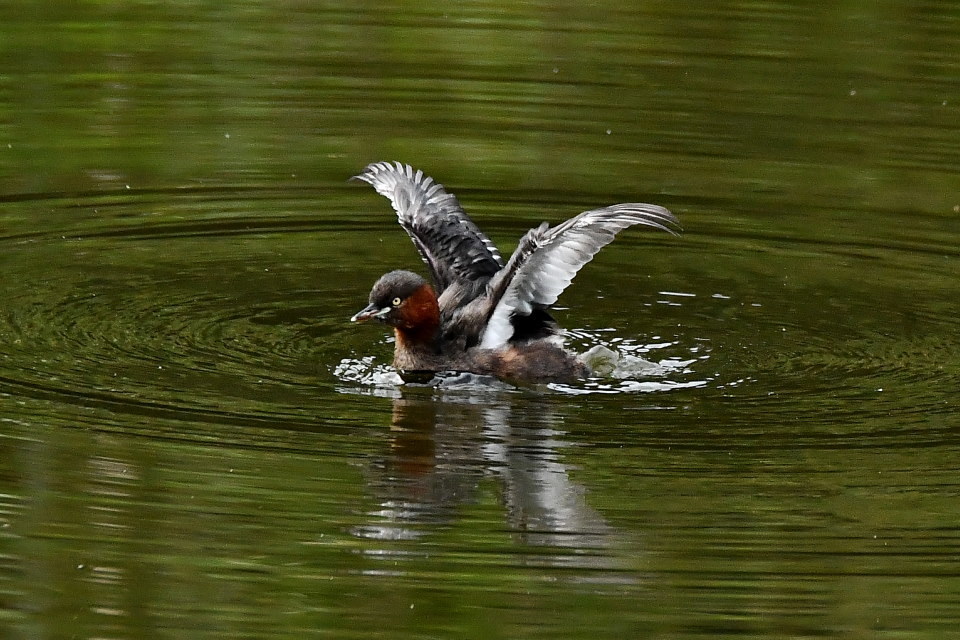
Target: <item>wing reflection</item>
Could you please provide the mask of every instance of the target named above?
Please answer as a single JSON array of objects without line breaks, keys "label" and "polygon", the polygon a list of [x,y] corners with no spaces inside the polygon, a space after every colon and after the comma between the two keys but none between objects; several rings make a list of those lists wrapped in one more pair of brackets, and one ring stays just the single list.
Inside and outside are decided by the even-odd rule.
[{"label": "wing reflection", "polygon": [[[371,521],[354,531],[359,537],[386,540],[411,540],[426,537],[458,522],[465,507],[489,497],[489,480],[494,480],[509,537],[517,544],[557,549],[557,554],[536,553],[523,555],[532,563],[597,568],[616,568],[622,563],[607,551],[619,545],[620,536],[586,500],[586,489],[571,478],[569,466],[563,461],[561,450],[572,445],[556,427],[556,417],[548,404],[512,403],[499,393],[493,403],[490,398],[438,398],[417,393],[406,393],[394,399],[389,456],[372,469],[370,482],[380,508],[370,513]],[[502,519],[491,526],[504,531]]]}]

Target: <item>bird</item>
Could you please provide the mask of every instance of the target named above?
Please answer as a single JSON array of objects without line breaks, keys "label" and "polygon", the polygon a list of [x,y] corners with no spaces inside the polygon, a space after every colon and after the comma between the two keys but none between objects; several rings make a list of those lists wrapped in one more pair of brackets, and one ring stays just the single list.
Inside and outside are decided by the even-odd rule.
[{"label": "bird", "polygon": [[351,317],[352,322],[375,320],[392,327],[395,337],[393,365],[404,382],[429,382],[437,373],[451,371],[492,376],[513,384],[572,382],[592,375],[583,359],[563,348],[562,332],[549,310],[576,275],[620,231],[638,224],[678,235],[680,221],[665,207],[642,203],[623,203],[586,211],[552,227],[545,222],[525,233],[506,262],[496,247],[463,210],[457,198],[425,173],[400,162],[373,162],[351,179],[365,182],[390,201],[401,227],[407,232],[429,272],[430,281],[408,269],[392,270],[379,278],[370,291],[367,305]]}]

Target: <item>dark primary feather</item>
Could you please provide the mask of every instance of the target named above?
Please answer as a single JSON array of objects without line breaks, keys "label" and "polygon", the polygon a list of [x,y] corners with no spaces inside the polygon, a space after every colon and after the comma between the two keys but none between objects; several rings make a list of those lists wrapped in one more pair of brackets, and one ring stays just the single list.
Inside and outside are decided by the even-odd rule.
[{"label": "dark primary feather", "polygon": [[431,273],[439,295],[454,284],[475,296],[489,279],[503,267],[503,261],[495,246],[468,217],[453,194],[446,192],[442,185],[420,171],[401,163],[377,162],[369,165],[354,178],[368,183],[389,200],[397,213],[399,222],[409,235]]},{"label": "dark primary feather", "polygon": [[643,225],[674,233],[679,221],[667,209],[654,205],[638,203],[626,203],[585,212],[552,228],[545,223],[525,234],[505,267],[489,282],[487,302],[492,308],[480,346],[491,348],[504,344],[514,337],[513,317],[530,315],[553,304],[583,266],[588,263],[599,250],[611,242],[619,231],[634,225]]}]

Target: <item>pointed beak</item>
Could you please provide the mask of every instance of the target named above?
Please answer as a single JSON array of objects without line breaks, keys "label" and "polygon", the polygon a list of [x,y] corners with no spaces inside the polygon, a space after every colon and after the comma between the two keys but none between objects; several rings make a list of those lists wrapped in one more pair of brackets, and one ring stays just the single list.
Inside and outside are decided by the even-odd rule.
[{"label": "pointed beak", "polygon": [[379,308],[375,303],[371,303],[350,318],[350,322],[365,322],[372,319],[382,319],[391,311],[391,307]]}]

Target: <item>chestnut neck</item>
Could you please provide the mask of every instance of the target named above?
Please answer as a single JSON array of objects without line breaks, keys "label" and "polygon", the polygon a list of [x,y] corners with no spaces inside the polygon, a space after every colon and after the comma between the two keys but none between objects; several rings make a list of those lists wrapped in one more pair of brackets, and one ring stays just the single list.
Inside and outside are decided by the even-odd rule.
[{"label": "chestnut neck", "polygon": [[413,349],[422,349],[427,348],[434,350],[438,347],[437,341],[440,319],[438,300],[433,288],[428,284],[424,284],[408,297],[402,309],[401,320],[395,327],[398,348]]}]

